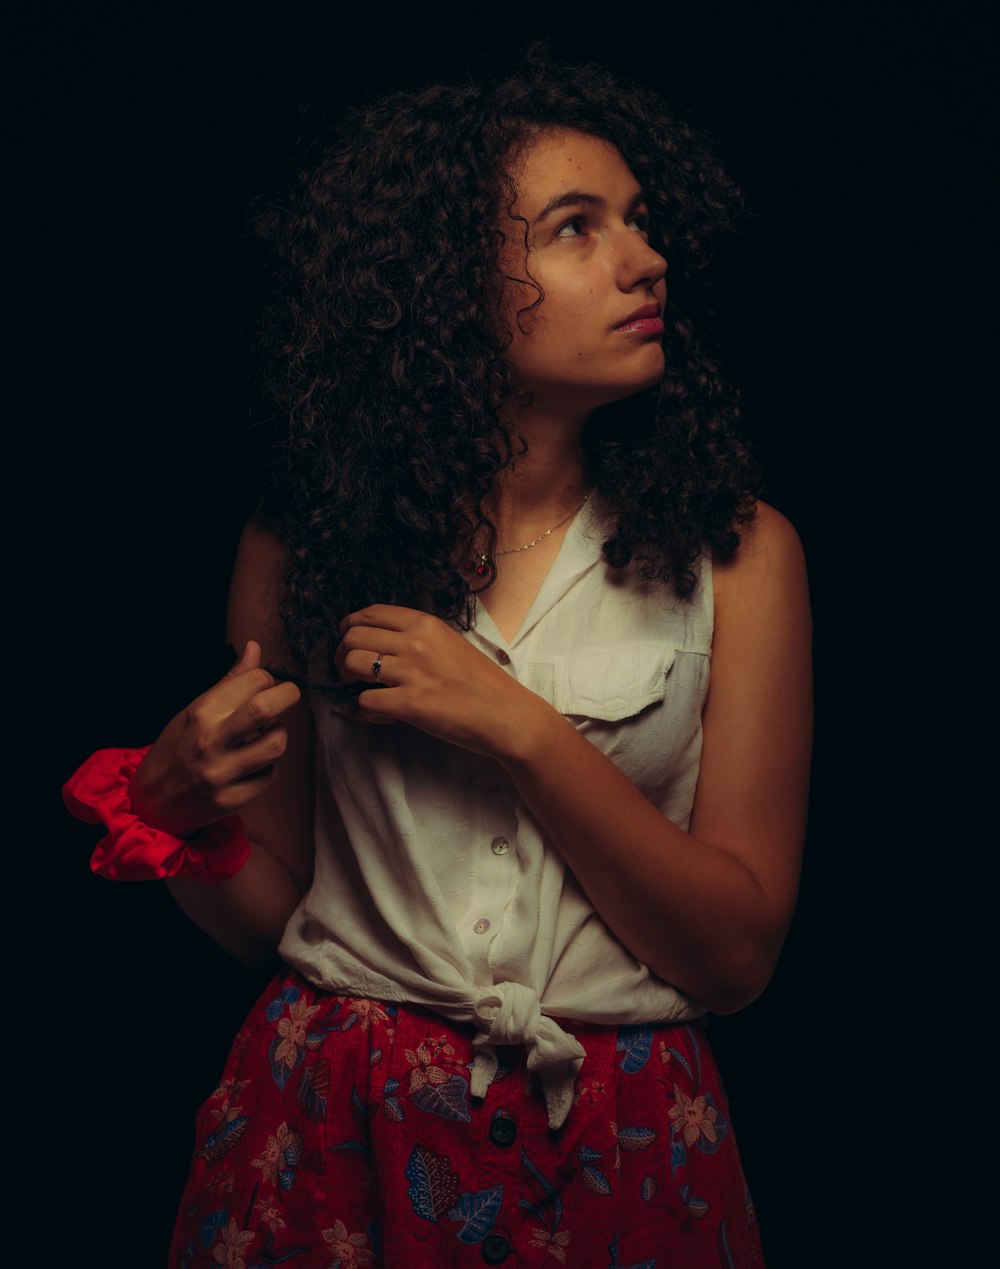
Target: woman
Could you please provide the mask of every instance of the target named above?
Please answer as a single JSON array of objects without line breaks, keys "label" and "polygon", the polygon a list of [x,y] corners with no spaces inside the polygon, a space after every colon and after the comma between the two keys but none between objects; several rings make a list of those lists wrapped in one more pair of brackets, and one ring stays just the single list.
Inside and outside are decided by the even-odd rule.
[{"label": "woman", "polygon": [[242,536],[229,600],[230,641],[243,651],[233,672],[174,719],[150,749],[114,760],[115,811],[81,774],[68,785],[71,804],[113,826],[102,853],[111,875],[164,875],[182,908],[228,950],[254,964],[280,950],[288,965],[240,1031],[223,1078],[199,1117],[195,1164],[175,1231],[175,1264],[518,1264],[761,1264],[756,1229],[700,1016],[742,1008],[766,986],[793,909],[804,820],[809,724],[808,609],[802,556],[792,527],[752,497],[750,464],[732,432],[732,393],[692,332],[697,276],[738,197],[698,138],[649,94],[624,88],[601,70],[557,70],[536,63],[503,83],[396,95],[358,114],[273,225],[296,277],[285,348],[291,427],[266,512]]}]

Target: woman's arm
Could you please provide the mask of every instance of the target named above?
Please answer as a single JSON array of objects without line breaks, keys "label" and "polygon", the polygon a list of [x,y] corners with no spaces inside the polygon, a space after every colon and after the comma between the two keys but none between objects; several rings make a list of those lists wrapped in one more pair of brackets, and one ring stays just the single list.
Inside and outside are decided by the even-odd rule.
[{"label": "woman's arm", "polygon": [[797,537],[787,520],[763,505],[755,525],[734,561],[716,567],[716,619],[710,692],[704,715],[703,757],[690,833],[675,826],[644,798],[618,768],[545,702],[520,685],[447,627],[448,639],[411,610],[376,606],[353,616],[340,654],[346,677],[364,678],[372,644],[385,658],[382,679],[396,685],[360,695],[359,701],[370,718],[400,718],[478,752],[488,753],[505,767],[540,825],[564,857],[596,908],[624,944],[656,973],[717,1013],[736,1010],[754,998],[767,984],[793,911],[804,831],[811,731],[810,622],[804,561]]},{"label": "woman's arm", "polygon": [[276,606],[285,554],[279,540],[262,526],[251,521],[241,536],[231,586],[227,622],[229,642],[244,651],[236,668],[172,720],[137,771],[132,787],[132,805],[146,822],[170,831],[185,833],[238,809],[251,842],[251,854],[245,866],[230,880],[210,885],[175,878],[166,883],[182,909],[228,952],[249,965],[263,965],[273,956],[287,921],[311,882],[313,861],[313,739],[310,713],[293,683],[277,683],[261,664],[288,662]]}]

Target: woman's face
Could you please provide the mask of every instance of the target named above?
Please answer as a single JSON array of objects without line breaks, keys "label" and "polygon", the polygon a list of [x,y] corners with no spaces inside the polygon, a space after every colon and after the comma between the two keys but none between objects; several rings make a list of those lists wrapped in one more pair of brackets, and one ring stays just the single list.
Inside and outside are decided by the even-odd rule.
[{"label": "woman's face", "polygon": [[520,386],[531,393],[535,407],[586,411],[633,394],[656,383],[663,376],[662,318],[666,297],[666,261],[649,244],[645,195],[617,149],[604,139],[569,129],[552,129],[526,146],[512,172],[518,193],[513,212],[527,221],[527,256],[525,260],[525,224],[514,218],[502,224],[507,238],[500,262],[506,274],[515,279],[532,278],[543,289],[543,302],[518,317],[518,311],[537,300],[537,290],[524,282],[509,283],[505,316],[514,338],[506,356]]}]

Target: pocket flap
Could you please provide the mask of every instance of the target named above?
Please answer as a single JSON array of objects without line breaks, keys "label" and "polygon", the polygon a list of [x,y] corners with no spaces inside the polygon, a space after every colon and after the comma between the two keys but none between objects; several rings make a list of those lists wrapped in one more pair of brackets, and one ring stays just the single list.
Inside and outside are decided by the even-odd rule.
[{"label": "pocket flap", "polygon": [[576,655],[554,665],[554,706],[561,714],[582,716],[605,721],[618,721],[637,714],[665,697],[667,676],[675,658],[675,646],[658,643],[634,645]]}]

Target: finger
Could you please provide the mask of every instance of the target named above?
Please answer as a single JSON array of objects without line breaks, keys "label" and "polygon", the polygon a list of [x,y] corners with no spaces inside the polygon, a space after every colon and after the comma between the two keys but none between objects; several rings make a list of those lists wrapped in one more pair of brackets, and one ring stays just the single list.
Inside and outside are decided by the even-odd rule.
[{"label": "finger", "polygon": [[279,761],[287,750],[288,736],[287,730],[280,726],[275,726],[246,744],[217,756],[203,773],[205,782],[217,789],[217,795],[221,795],[227,787],[236,784],[243,784]]},{"label": "finger", "polygon": [[261,662],[261,648],[258,642],[252,639],[247,641],[237,662],[224,677],[228,679],[239,675],[250,669],[258,667]]},{"label": "finger", "polygon": [[301,701],[301,691],[295,684],[286,681],[256,692],[247,699],[240,702],[222,723],[220,729],[220,739],[225,746],[244,746],[273,727],[276,721]]},{"label": "finger", "polygon": [[399,682],[397,674],[400,669],[399,659],[387,653],[374,653],[366,649],[348,653],[342,660],[339,676],[342,683],[347,684],[357,682],[386,685],[390,684],[395,685]]},{"label": "finger", "polygon": [[220,791],[216,801],[219,809],[225,813],[229,813],[239,810],[253,800],[273,782],[277,773],[277,765],[272,763],[256,772],[230,784]]},{"label": "finger", "polygon": [[245,668],[236,673],[232,671],[197,699],[188,710],[189,722],[198,726],[209,728],[219,724],[257,694],[273,688],[276,681],[268,671],[259,665]]},{"label": "finger", "polygon": [[379,657],[396,656],[401,651],[402,641],[399,633],[365,626],[352,629],[345,634],[337,648],[334,659],[335,668],[343,683],[364,679],[372,680],[371,666]]},{"label": "finger", "polygon": [[340,624],[339,628],[342,634],[348,630],[361,626],[400,632],[406,630],[413,620],[427,615],[420,611],[395,605],[374,604],[348,615]]},{"label": "finger", "polygon": [[387,697],[393,694],[393,689],[375,689],[361,692],[357,699],[359,720],[366,723],[390,725],[397,721],[390,711],[386,711],[384,703]]}]

